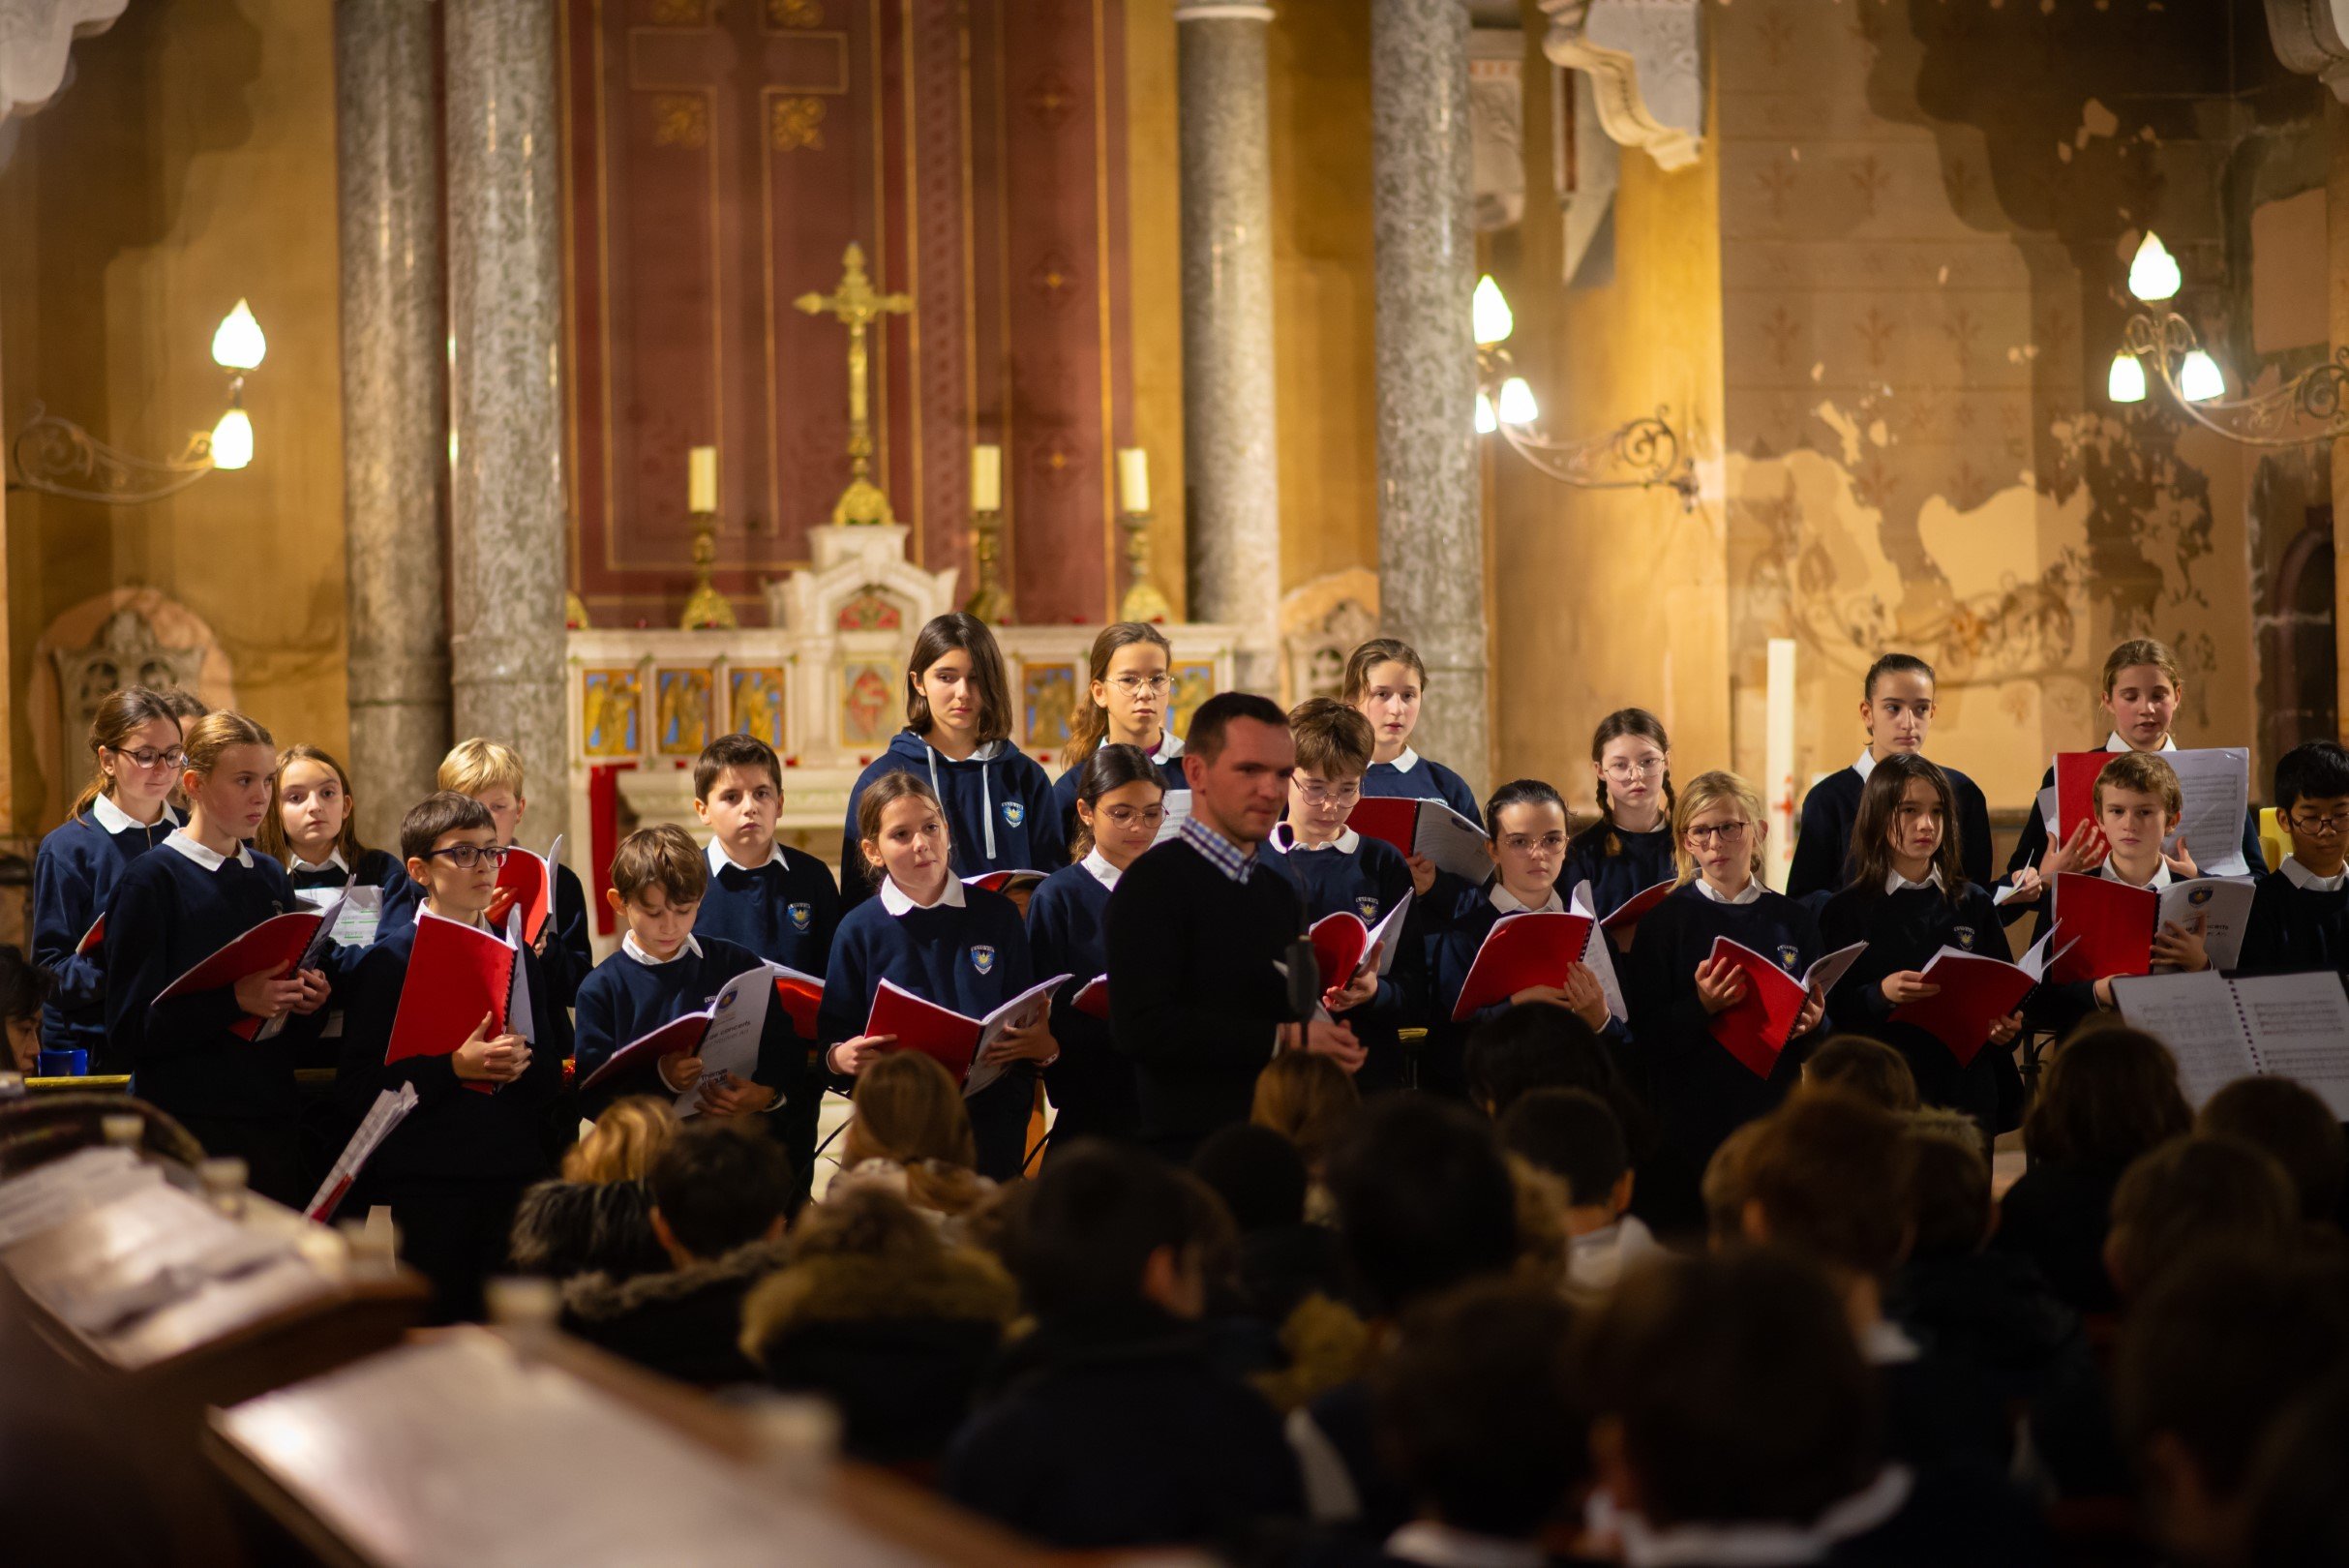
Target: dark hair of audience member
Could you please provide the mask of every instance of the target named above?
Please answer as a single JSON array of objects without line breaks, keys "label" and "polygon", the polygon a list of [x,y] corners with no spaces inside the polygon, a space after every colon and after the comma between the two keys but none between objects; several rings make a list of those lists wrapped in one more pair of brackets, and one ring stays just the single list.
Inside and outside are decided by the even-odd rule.
[{"label": "dark hair of audience member", "polygon": [[2127,1027],[2089,1027],[2076,1032],[2053,1054],[2043,1073],[2037,1098],[2024,1121],[2024,1143],[2033,1161],[2057,1161],[2119,1168],[2158,1144],[2190,1129],[2192,1117],[2179,1084],[2176,1063],[2166,1045],[2152,1036]]},{"label": "dark hair of audience member", "polygon": [[1827,1039],[1803,1065],[1803,1084],[1810,1088],[1840,1088],[1896,1114],[1917,1110],[1920,1098],[1912,1070],[1897,1049],[1879,1040],[1859,1036],[1843,1035]]},{"label": "dark hair of audience member", "polygon": [[1734,1130],[1718,1145],[1707,1162],[1701,1180],[1701,1195],[1706,1219],[1708,1240],[1717,1247],[1743,1241],[1743,1216],[1748,1193],[1745,1171],[1748,1155],[1759,1135],[1762,1123],[1754,1120]]},{"label": "dark hair of audience member", "polygon": [[1498,1132],[1503,1148],[1564,1182],[1569,1202],[1577,1206],[1605,1205],[1631,1167],[1622,1131],[1613,1112],[1604,1100],[1584,1089],[1543,1088],[1521,1095],[1499,1121]]},{"label": "dark hair of audience member", "polygon": [[1469,1283],[1425,1303],[1410,1313],[1392,1354],[1370,1372],[1373,1425],[1380,1453],[1423,1512],[1459,1530],[1507,1540],[1531,1538],[1574,1501],[1588,1474],[1587,1409],[1572,1347],[1575,1315],[1554,1291],[1527,1282],[1490,1281]]},{"label": "dark hair of audience member", "polygon": [[1207,1253],[1217,1241],[1208,1213],[1214,1201],[1195,1182],[1145,1152],[1099,1140],[1082,1140],[1048,1162],[1031,1187],[1010,1241],[1010,1263],[1031,1311],[1040,1317],[1132,1305],[1145,1299],[1145,1279],[1154,1254],[1169,1249],[1178,1266],[1207,1267]]},{"label": "dark hair of audience member", "polygon": [[2244,1538],[2239,1558],[2242,1568],[2302,1568],[2349,1562],[2349,1490],[2340,1483],[2349,1470],[2349,1373],[2337,1373],[2302,1400],[2277,1422],[2261,1444],[2242,1497]]},{"label": "dark hair of audience member", "polygon": [[1516,1189],[1508,1166],[1487,1125],[1463,1107],[1427,1096],[1392,1096],[1373,1101],[1354,1119],[1330,1154],[1325,1181],[1336,1204],[1343,1251],[1371,1311],[1389,1314],[1468,1279],[1509,1271],[1517,1252]]},{"label": "dark hair of audience member", "polygon": [[1642,1517],[1651,1527],[1778,1522],[1808,1526],[1831,1504],[1859,1491],[1875,1473],[1882,1419],[1876,1376],[1864,1363],[1837,1294],[1818,1268],[1781,1249],[1739,1249],[1636,1270],[1617,1286],[1583,1346],[1582,1362],[1596,1416],[1593,1450],[1615,1453],[1631,1473]]},{"label": "dark hair of audience member", "polygon": [[1910,1153],[1910,1212],[1912,1234],[1909,1256],[1920,1260],[1969,1257],[1979,1251],[1989,1239],[1994,1206],[1991,1168],[1982,1152],[1978,1128],[1969,1119],[1955,1113],[1920,1113],[1908,1120],[1902,1132]]},{"label": "dark hair of audience member", "polygon": [[2232,1137],[2191,1133],[2170,1140],[2131,1163],[2115,1189],[2104,1249],[2105,1269],[2123,1300],[2145,1293],[2164,1273],[2194,1252],[2214,1246],[2286,1246],[2299,1226],[2299,1202],[2281,1166],[2260,1149]]},{"label": "dark hair of audience member", "polygon": [[1847,1091],[1831,1089],[1799,1093],[1763,1120],[1741,1163],[1748,1215],[1758,1210],[1769,1242],[1807,1255],[1826,1267],[1883,1281],[1905,1257],[1909,1235],[1909,1178],[1914,1156],[1901,1118]]},{"label": "dark hair of audience member", "polygon": [[2196,1119],[2196,1131],[2233,1136],[2267,1152],[2283,1168],[2297,1194],[2302,1219],[2313,1224],[2335,1221],[2349,1172],[2349,1146],[2338,1119],[2322,1099],[2297,1080],[2274,1075],[2239,1078],[2218,1090],[2203,1106]]},{"label": "dark hair of audience member", "polygon": [[1235,1124],[1221,1129],[1205,1140],[1191,1158],[1190,1171],[1220,1198],[1242,1235],[1304,1223],[1310,1179],[1304,1160],[1296,1145],[1269,1128],[1252,1124]]},{"label": "dark hair of audience member", "polygon": [[1498,1121],[1521,1095],[1537,1088],[1581,1088],[1599,1096],[1613,1111],[1624,1137],[1630,1162],[1636,1169],[1646,1163],[1656,1151],[1658,1133],[1654,1118],[1624,1077],[1596,1033],[1566,1009],[1546,1005],[1513,1006],[1470,1031],[1462,1063],[1471,1102]]},{"label": "dark hair of audience member", "polygon": [[679,1247],[698,1259],[710,1260],[770,1234],[788,1216],[795,1189],[789,1157],[763,1126],[740,1126],[728,1119],[703,1117],[688,1122],[655,1156],[647,1175],[656,1219]]}]

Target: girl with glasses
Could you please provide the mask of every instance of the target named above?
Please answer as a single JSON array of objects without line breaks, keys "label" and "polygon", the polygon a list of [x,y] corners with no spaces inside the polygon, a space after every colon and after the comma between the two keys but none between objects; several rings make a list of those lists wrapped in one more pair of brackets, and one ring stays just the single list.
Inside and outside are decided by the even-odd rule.
[{"label": "girl with glasses", "polygon": [[1732,772],[1702,773],[1677,795],[1672,820],[1679,887],[1645,916],[1622,977],[1632,1030],[1662,1135],[1654,1181],[1642,1172],[1642,1216],[1656,1228],[1701,1229],[1704,1219],[1698,1183],[1715,1149],[1737,1128],[1774,1109],[1795,1084],[1823,1012],[1823,998],[1812,991],[1768,1070],[1758,1072],[1731,1053],[1710,1032],[1714,1017],[1747,999],[1751,987],[1742,971],[1711,955],[1716,939],[1725,937],[1800,977],[1822,950],[1816,922],[1799,904],[1762,885],[1765,810],[1755,788]]},{"label": "girl with glasses", "polygon": [[2274,778],[2277,816],[2294,848],[2275,875],[2262,879],[2254,895],[2240,954],[2240,970],[2250,974],[2332,969],[2349,977],[2349,752],[2334,741],[2320,740],[2297,746],[2276,762]]},{"label": "girl with glasses", "polygon": [[32,959],[51,977],[51,989],[42,1009],[42,1040],[50,1050],[85,1050],[93,1072],[125,1070],[106,1051],[103,951],[76,952],[130,863],[163,840],[182,820],[169,804],[182,762],[180,727],[164,693],[136,686],[111,692],[100,702],[92,717],[88,739],[95,774],[75,799],[65,823],[43,839],[36,856]]},{"label": "girl with glasses", "polygon": [[1056,1110],[1053,1148],[1065,1148],[1082,1136],[1133,1137],[1139,1114],[1131,1067],[1111,1039],[1104,1003],[1099,1014],[1075,1007],[1076,993],[1107,970],[1102,930],[1109,899],[1127,867],[1152,845],[1162,822],[1165,788],[1159,764],[1139,746],[1112,741],[1096,748],[1072,773],[1078,778],[1071,797],[1076,825],[1072,863],[1056,871],[1035,890],[1025,915],[1034,966],[1041,974],[1069,973],[1072,978],[1054,999],[1049,1031],[1061,1047],[1061,1059],[1044,1071],[1045,1088]]},{"label": "girl with glasses", "polygon": [[1609,713],[1597,726],[1591,741],[1590,758],[1599,813],[1599,823],[1574,839],[1560,882],[1569,890],[1588,881],[1597,914],[1607,916],[1640,892],[1674,878],[1671,818],[1674,800],[1669,763],[1670,741],[1662,723],[1648,710],[1633,707]]},{"label": "girl with glasses", "polygon": [[1089,659],[1089,683],[1071,715],[1069,739],[1062,750],[1063,772],[1052,788],[1052,799],[1065,838],[1073,843],[1078,829],[1076,804],[1084,763],[1100,747],[1111,744],[1130,745],[1146,753],[1157,768],[1165,791],[1188,791],[1180,760],[1184,741],[1171,731],[1173,688],[1170,643],[1157,627],[1140,621],[1108,624],[1095,639]]}]

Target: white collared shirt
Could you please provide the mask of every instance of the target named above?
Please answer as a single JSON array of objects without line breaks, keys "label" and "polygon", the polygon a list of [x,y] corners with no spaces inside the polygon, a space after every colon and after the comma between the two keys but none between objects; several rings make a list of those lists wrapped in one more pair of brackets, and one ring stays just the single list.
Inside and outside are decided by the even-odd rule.
[{"label": "white collared shirt", "polygon": [[1390,1536],[1384,1547],[1384,1555],[1430,1568],[1539,1568],[1548,1558],[1539,1543],[1518,1541],[1474,1533],[1424,1519],[1406,1524]]},{"label": "white collared shirt", "polygon": [[2127,886],[2139,887],[2153,890],[2163,890],[2171,886],[2174,879],[2166,859],[2159,862],[2151,880],[2144,884],[2131,884],[2120,875],[2114,862],[2109,859],[2098,868],[2096,874]]},{"label": "white collared shirt", "polygon": [[1936,866],[1929,870],[1928,878],[1920,882],[1908,880],[1895,870],[1887,873],[1884,891],[1888,894],[1910,890],[1942,890],[1945,887],[1940,868]]},{"label": "white collared shirt", "polygon": [[[163,841],[165,846],[175,850],[206,871],[218,872],[228,859],[199,842],[181,828],[175,829]],[[249,847],[240,841],[235,856],[240,865],[248,869],[253,867],[254,859]]]},{"label": "white collared shirt", "polygon": [[1361,841],[1359,831],[1344,827],[1334,840],[1321,844],[1309,844],[1298,839],[1292,826],[1284,822],[1277,825],[1268,842],[1276,851],[1286,854],[1292,852],[1310,852],[1325,849],[1332,849],[1350,856],[1358,851]]},{"label": "white collared shirt", "polygon": [[710,873],[713,878],[722,870],[730,866],[744,870],[763,869],[766,865],[781,863],[786,859],[779,840],[770,840],[770,852],[768,858],[757,866],[740,866],[723,847],[719,838],[713,833],[707,847],[707,859]]},{"label": "white collared shirt", "polygon": [[2349,885],[2349,868],[2329,877],[2320,876],[2312,872],[2295,858],[2287,855],[2280,866],[2281,873],[2297,888],[2305,890],[2329,892],[2338,891]]},{"label": "white collared shirt", "polygon": [[[1615,1513],[1627,1568],[1674,1568],[1701,1564],[1707,1568],[1785,1568],[1827,1560],[1835,1544],[1863,1535],[1893,1519],[1908,1503],[1914,1489],[1914,1474],[1902,1464],[1885,1465],[1865,1488],[1828,1506],[1810,1525],[1776,1523],[1703,1523],[1655,1530],[1637,1513]],[[1591,1513],[1597,1513],[1605,1493],[1593,1493]]]},{"label": "white collared shirt", "polygon": [[350,869],[338,849],[331,850],[325,862],[314,863],[302,859],[297,855],[292,857],[287,868],[289,874],[306,872],[315,873],[332,870],[344,872],[347,877]]},{"label": "white collared shirt", "polygon": [[893,918],[900,918],[918,909],[942,907],[962,908],[966,905],[965,887],[961,880],[949,872],[941,897],[929,905],[917,904],[890,877],[885,877],[880,890],[880,897],[884,907]]},{"label": "white collared shirt", "polygon": [[1415,750],[1406,744],[1390,765],[1400,772],[1408,773],[1416,767],[1421,760]]},{"label": "white collared shirt", "polygon": [[465,921],[441,914],[431,908],[428,901],[418,903],[416,914],[417,920],[437,920],[477,930],[493,931],[485,918],[479,916]]},{"label": "white collared shirt", "polygon": [[1863,748],[1857,760],[1852,765],[1852,769],[1863,783],[1868,780],[1877,765],[1871,745]]},{"label": "white collared shirt", "polygon": [[1107,860],[1097,845],[1079,863],[1107,890],[1114,890],[1122,874],[1121,869]]},{"label": "white collared shirt", "polygon": [[639,943],[631,930],[623,935],[620,950],[628,957],[645,966],[654,967],[673,962],[688,954],[697,959],[703,958],[703,951],[694,936],[689,932],[678,951],[666,959],[657,957]]},{"label": "white collared shirt", "polygon": [[[2124,753],[2135,749],[2116,730],[2109,733],[2104,748],[2106,752],[2116,754]],[[2178,749],[2173,736],[2165,735],[2161,745],[2156,749],[2161,752],[2173,752]]]},{"label": "white collared shirt", "polygon": [[1734,896],[1724,896],[1701,876],[1695,879],[1695,885],[1703,896],[1717,903],[1732,905],[1748,905],[1759,901],[1763,890],[1758,878],[1750,880],[1744,889]]},{"label": "white collared shirt", "polygon": [[141,824],[131,817],[108,795],[101,794],[92,800],[91,813],[101,828],[110,835],[132,829],[175,828],[181,825],[181,820],[166,801],[156,824]]},{"label": "white collared shirt", "polygon": [[1539,912],[1559,913],[1564,911],[1564,904],[1554,885],[1546,903],[1537,906],[1525,904],[1513,893],[1496,878],[1489,890],[1488,900],[1494,909],[1504,916],[1523,912]]}]

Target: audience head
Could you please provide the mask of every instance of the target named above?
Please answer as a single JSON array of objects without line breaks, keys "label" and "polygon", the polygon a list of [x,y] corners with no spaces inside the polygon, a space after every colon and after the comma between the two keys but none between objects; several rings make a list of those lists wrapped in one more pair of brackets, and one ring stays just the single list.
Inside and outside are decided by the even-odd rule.
[{"label": "audience head", "polygon": [[1911,1159],[1910,1196],[1911,1256],[1920,1261],[1970,1257],[1981,1251],[1992,1233],[1995,1210],[1990,1164],[1983,1154],[1980,1131],[1972,1120],[1953,1112],[1924,1111],[1908,1116],[1903,1129]]},{"label": "audience head", "polygon": [[872,1159],[888,1160],[909,1167],[930,1161],[967,1168],[976,1164],[975,1135],[962,1090],[943,1064],[917,1050],[888,1051],[868,1063],[856,1080],[851,1118],[843,1136],[842,1163],[849,1167]]},{"label": "audience head", "polygon": [[1070,848],[1071,860],[1080,860],[1098,847],[1105,859],[1121,870],[1153,844],[1163,821],[1165,785],[1157,764],[1138,746],[1108,742],[1094,749],[1081,764],[1075,799],[1077,831]]},{"label": "audience head", "polygon": [[1732,772],[1717,770],[1699,775],[1677,796],[1672,816],[1673,851],[1679,883],[1685,885],[1702,877],[1723,890],[1741,888],[1749,881],[1762,882],[1768,817],[1759,794],[1749,782]]},{"label": "audience head", "polygon": [[86,742],[93,758],[94,775],[77,796],[69,814],[78,819],[104,795],[135,819],[153,823],[179,782],[184,757],[182,729],[166,694],[140,685],[117,689],[100,700],[90,720]]},{"label": "audience head", "polygon": [[2349,1491],[2340,1482],[2349,1469],[2349,1373],[2337,1372],[2296,1404],[2275,1425],[2261,1445],[2237,1512],[2243,1523],[2241,1550],[2236,1560],[2244,1568],[2300,1568],[2349,1562]]},{"label": "audience head", "polygon": [[605,893],[607,904],[622,920],[635,942],[656,959],[667,960],[682,950],[708,890],[710,870],[705,854],[683,828],[673,824],[663,824],[630,832],[617,846],[611,867],[612,886]]},{"label": "audience head", "polygon": [[2082,1028],[2052,1054],[2023,1129],[2025,1146],[2033,1159],[2118,1168],[2190,1127],[2192,1118],[2179,1084],[2176,1062],[2165,1044],[2142,1031],[2121,1027]]},{"label": "audience head", "polygon": [[1491,1281],[1466,1284],[1414,1309],[1392,1353],[1370,1372],[1372,1418],[1379,1449],[1423,1515],[1454,1529],[1507,1540],[1530,1540],[1566,1509],[1588,1477],[1586,1401],[1573,1352],[1574,1314],[1554,1292],[1528,1282]]},{"label": "audience head", "polygon": [[1875,767],[1863,788],[1852,833],[1852,850],[1856,868],[1853,885],[1875,893],[1884,890],[1905,862],[1923,861],[1925,867],[1911,880],[1928,881],[1938,873],[1942,899],[1955,903],[1966,885],[1953,792],[1946,774],[1935,763],[1912,751],[1895,750]]},{"label": "audience head", "polygon": [[1286,808],[1296,756],[1285,713],[1269,699],[1253,693],[1227,690],[1210,697],[1192,714],[1183,755],[1184,774],[1192,794],[1192,811],[1207,826],[1235,843],[1252,845],[1265,841]]},{"label": "audience head", "polygon": [[1581,1357],[1597,1418],[1591,1438],[1602,1480],[1643,1530],[1771,1522],[1809,1527],[1828,1506],[1860,1491],[1876,1472],[1880,1424],[1876,1379],[1863,1361],[1835,1291],[1815,1266],[1766,1247],[1660,1263],[1628,1275],[1605,1306]]},{"label": "audience head", "polygon": [[762,1124],[743,1125],[731,1118],[700,1117],[681,1127],[652,1160],[647,1178],[653,1201],[652,1221],[656,1235],[679,1267],[714,1260],[745,1245],[781,1236],[796,1187],[788,1156]]},{"label": "audience head", "polygon": [[1802,1066],[1802,1082],[1808,1088],[1831,1088],[1852,1094],[1891,1112],[1904,1114],[1918,1109],[1919,1098],[1914,1075],[1906,1059],[1895,1047],[1866,1037],[1843,1034],[1826,1040]]},{"label": "audience head", "polygon": [[1013,712],[1004,660],[994,634],[980,618],[963,612],[950,612],[932,618],[919,630],[909,657],[906,695],[906,729],[927,739],[935,730],[965,743],[982,745],[1009,739]]},{"label": "audience head", "polygon": [[894,880],[902,890],[925,896],[951,875],[949,835],[943,807],[935,791],[919,774],[899,768],[883,773],[865,785],[858,797],[858,828],[863,871],[876,889],[886,880]]},{"label": "audience head", "polygon": [[19,947],[0,944],[0,1022],[5,1022],[8,1045],[7,1064],[11,1070],[29,1075],[36,1071],[41,1044],[39,1030],[43,1007],[52,987],[50,972],[31,962]]},{"label": "audience head", "polygon": [[1395,638],[1375,638],[1357,647],[1348,656],[1341,684],[1340,700],[1361,711],[1372,726],[1376,750],[1391,760],[1407,745],[1420,714],[1427,679],[1425,663],[1410,645]]},{"label": "audience head", "polygon": [[1497,1124],[1502,1147],[1563,1182],[1569,1203],[1576,1208],[1605,1207],[1611,1219],[1630,1206],[1634,1176],[1620,1123],[1605,1100],[1583,1089],[1543,1088],[1521,1096]]},{"label": "audience head", "polygon": [[1744,1218],[1748,1195],[1745,1169],[1750,1151],[1760,1135],[1762,1123],[1754,1120],[1734,1129],[1717,1147],[1707,1162],[1701,1184],[1702,1200],[1706,1214],[1708,1243],[1717,1251],[1743,1245]]},{"label": "audience head", "polygon": [[1905,1257],[1910,1240],[1910,1178],[1914,1157],[1902,1118],[1852,1094],[1834,1089],[1799,1093],[1765,1119],[1743,1159],[1744,1224],[1749,1239],[1783,1247],[1814,1259],[1833,1276],[1886,1280]]},{"label": "audience head", "polygon": [[1191,1159],[1190,1171],[1222,1200],[1241,1235],[1291,1227],[1304,1223],[1310,1179],[1307,1164],[1295,1144],[1268,1127],[1237,1123],[1220,1130],[1203,1142]]},{"label": "audience head", "polygon": [[1216,1201],[1196,1182],[1141,1150],[1099,1140],[1082,1140],[1051,1161],[1030,1187],[1013,1237],[1011,1260],[1031,1311],[1041,1317],[1150,1304],[1185,1319],[1198,1317],[1204,1309],[1207,1255],[1216,1239]]},{"label": "audience head", "polygon": [[1276,1056],[1259,1073],[1253,1092],[1250,1122],[1283,1136],[1295,1147],[1310,1171],[1319,1172],[1333,1144],[1359,1110],[1361,1101],[1352,1077],[1325,1055],[1291,1050]]},{"label": "audience head", "polygon": [[2151,639],[2130,639],[2118,644],[2109,653],[2102,672],[2100,703],[2117,732],[2131,747],[2145,752],[2158,748],[2167,736],[2182,697],[2183,679],[2178,660],[2164,644]]},{"label": "audience head", "polygon": [[1093,642],[1089,659],[1089,681],[1070,715],[1069,738],[1062,753],[1063,768],[1075,768],[1115,733],[1136,740],[1166,733],[1172,699],[1171,646],[1159,627],[1145,622],[1122,621],[1106,625]]},{"label": "audience head", "polygon": [[1516,1188],[1507,1163],[1488,1125],[1461,1106],[1429,1097],[1398,1096],[1372,1101],[1354,1118],[1329,1155],[1326,1181],[1337,1207],[1342,1249],[1373,1310],[1392,1314],[1463,1281],[1510,1270],[1517,1251]]},{"label": "audience head", "polygon": [[2163,1275],[2199,1251],[2221,1245],[2286,1247],[2298,1228],[2299,1202],[2281,1166],[2258,1148],[2231,1137],[2207,1133],[2179,1136],[2143,1155],[2127,1168],[2114,1191],[2103,1253],[2107,1273],[2124,1302],[2144,1293]]},{"label": "audience head", "polygon": [[670,1100],[650,1096],[632,1096],[616,1101],[596,1119],[588,1131],[565,1153],[561,1163],[561,1177],[569,1182],[596,1184],[645,1180],[653,1161],[674,1137],[680,1124]]},{"label": "audience head", "polygon": [[439,766],[437,788],[474,797],[489,808],[495,820],[500,844],[512,844],[527,804],[525,766],[521,754],[507,744],[476,736],[461,741],[448,752]]},{"label": "audience head", "polygon": [[296,856],[321,866],[339,852],[348,868],[355,868],[364,851],[356,833],[355,803],[347,772],[334,756],[316,745],[298,743],[284,748],[277,757],[274,783],[278,807],[264,818],[255,843],[291,870]]},{"label": "audience head", "polygon": [[2264,1151],[2283,1169],[2296,1191],[2302,1220],[2311,1223],[2332,1223],[2337,1217],[2349,1169],[2349,1143],[2330,1106],[2310,1090],[2293,1079],[2275,1076],[2248,1076],[2225,1085],[2204,1104],[2195,1122],[2196,1131],[2234,1137]]},{"label": "audience head", "polygon": [[1521,1095],[1538,1088],[1587,1088],[1619,1108],[1622,1086],[1598,1036],[1580,1018],[1563,1008],[1536,1005],[1512,1007],[1470,1030],[1463,1064],[1471,1102],[1495,1119],[1504,1116]]},{"label": "audience head", "polygon": [[1628,708],[1606,714],[1594,731],[1589,754],[1600,816],[1600,844],[1603,854],[1619,855],[1623,849],[1618,812],[1641,819],[1654,810],[1668,826],[1676,807],[1669,768],[1670,739],[1661,721],[1645,709]]}]

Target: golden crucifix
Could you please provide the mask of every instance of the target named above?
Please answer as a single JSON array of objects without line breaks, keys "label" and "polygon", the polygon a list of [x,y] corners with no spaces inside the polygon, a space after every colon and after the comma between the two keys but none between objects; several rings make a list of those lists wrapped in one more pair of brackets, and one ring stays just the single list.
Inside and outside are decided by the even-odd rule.
[{"label": "golden crucifix", "polygon": [[795,300],[796,308],[809,315],[828,315],[850,328],[849,358],[852,478],[832,510],[832,525],[891,525],[895,520],[888,497],[871,478],[872,440],[868,408],[868,329],[881,315],[912,313],[912,299],[905,293],[877,294],[866,273],[861,248],[853,242],[846,249],[842,281],[831,295],[809,292]]}]

